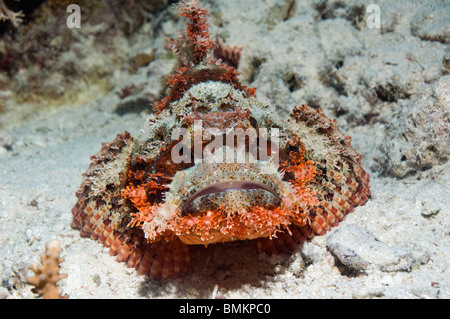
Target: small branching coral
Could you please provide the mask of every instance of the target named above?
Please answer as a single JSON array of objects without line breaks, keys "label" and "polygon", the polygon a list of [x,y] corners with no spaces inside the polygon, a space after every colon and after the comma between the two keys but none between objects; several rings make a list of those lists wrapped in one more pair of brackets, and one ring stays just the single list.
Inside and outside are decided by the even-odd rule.
[{"label": "small branching coral", "polygon": [[47,244],[45,253],[41,254],[41,265],[33,264],[28,268],[34,272],[35,276],[27,278],[27,284],[36,287],[32,289],[32,292],[38,294],[38,296],[44,299],[66,299],[70,297],[66,294],[63,295],[62,289],[57,286],[57,283],[62,279],[66,278],[67,274],[59,273],[60,269],[60,264],[65,260],[59,256],[61,251],[60,245],[58,241],[52,241]]}]

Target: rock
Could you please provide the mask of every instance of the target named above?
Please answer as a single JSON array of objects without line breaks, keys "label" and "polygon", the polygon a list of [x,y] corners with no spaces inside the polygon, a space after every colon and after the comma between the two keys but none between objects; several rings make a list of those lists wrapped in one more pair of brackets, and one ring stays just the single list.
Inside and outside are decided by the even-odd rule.
[{"label": "rock", "polygon": [[450,150],[447,145],[450,145],[450,115],[448,109],[450,102],[450,77],[448,74],[430,87],[416,99],[413,99],[395,113],[392,119],[386,128],[386,141],[383,145],[383,150],[386,155],[387,162],[385,169],[390,173],[401,178],[415,172],[432,168],[433,166],[446,163],[450,157]]},{"label": "rock", "polygon": [[357,32],[350,22],[339,17],[338,19],[326,20],[321,21],[318,25],[318,30],[320,37],[320,43],[325,52],[328,61],[335,63],[342,60],[347,55],[356,55],[362,53],[362,44],[355,34]]},{"label": "rock", "polygon": [[317,1],[315,5],[320,17],[322,20],[338,18],[342,18],[350,21],[355,28],[360,29],[364,27],[366,22],[365,19],[365,10],[367,5],[364,1],[356,0],[343,1],[337,0],[330,0],[328,1]]},{"label": "rock", "polygon": [[[314,95],[319,96],[323,89],[320,83],[320,72],[326,56],[322,51],[319,39],[313,36],[314,32],[312,17],[307,17],[300,15],[278,24],[269,32],[270,36],[258,39],[258,48],[252,51],[248,47],[243,54],[243,60],[240,66],[243,75],[252,87],[257,87],[257,96],[264,102],[268,102],[274,105],[282,118],[286,118],[292,110],[293,106],[305,103],[307,96]],[[334,51],[330,48],[329,55],[340,56],[344,49]],[[246,54],[251,55],[250,62],[245,62]]]},{"label": "rock", "polygon": [[382,4],[381,11],[382,9],[381,27],[382,33],[387,33],[394,32],[404,34],[407,36],[411,35],[410,24],[415,14],[420,7],[413,1],[407,0],[393,0],[391,1],[387,1]]},{"label": "rock", "polygon": [[369,231],[361,227],[354,224],[349,224],[341,226],[328,237],[327,242],[327,248],[342,264],[353,270],[359,271],[374,270],[379,270],[389,272],[402,270],[403,271],[409,271],[414,262],[412,252],[405,249],[395,248],[381,242]]},{"label": "rock", "polygon": [[424,40],[437,41],[444,43],[450,43],[450,5],[447,3],[434,3],[432,4],[424,5],[415,15],[411,22],[411,32],[417,36]]},{"label": "rock", "polygon": [[[399,43],[397,38],[393,37],[382,44],[373,45],[360,55],[346,56],[343,62],[343,66],[335,73],[341,80],[340,85],[342,92],[349,96],[355,94],[360,94],[366,97],[367,101],[374,106],[372,112],[379,113],[380,103],[397,102],[402,99],[407,99],[421,92],[425,87],[425,82],[430,82],[439,77],[442,71],[442,62],[445,55],[445,46],[439,43],[430,43],[430,46],[425,47],[418,41],[409,40]],[[396,47],[395,51],[391,50],[392,46]]]}]

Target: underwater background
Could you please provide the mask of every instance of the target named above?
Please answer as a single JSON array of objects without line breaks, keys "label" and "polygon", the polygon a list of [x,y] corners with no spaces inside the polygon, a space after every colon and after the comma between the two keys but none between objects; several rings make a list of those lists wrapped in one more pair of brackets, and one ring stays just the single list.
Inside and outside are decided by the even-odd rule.
[{"label": "underwater background", "polygon": [[[33,298],[25,279],[32,274],[27,267],[38,261],[48,242],[57,238],[62,248],[61,272],[69,275],[58,284],[72,298],[340,298],[449,298],[450,224],[449,120],[450,102],[450,5],[448,1],[278,0],[230,0],[204,1],[209,7],[212,39],[220,38],[226,45],[242,47],[238,68],[242,84],[257,88],[256,95],[261,101],[274,105],[281,117],[287,118],[295,105],[307,104],[314,108],[322,108],[328,117],[335,118],[340,129],[352,138],[352,146],[363,156],[362,164],[371,177],[372,199],[364,206],[356,208],[337,228],[304,244],[290,256],[259,254],[240,243],[223,247],[208,246],[206,253],[193,256],[193,270],[180,278],[162,284],[148,280],[115,260],[96,242],[82,238],[70,226],[76,191],[89,164],[89,157],[125,130],[138,136],[148,113],[154,112],[151,104],[167,94],[167,77],[177,66],[177,57],[165,47],[166,38],[173,38],[184,29],[185,20],[177,15],[173,1],[163,0],[141,1],[39,1],[33,2],[0,0],[0,298]],[[68,6],[76,3],[81,10],[79,28]]]}]

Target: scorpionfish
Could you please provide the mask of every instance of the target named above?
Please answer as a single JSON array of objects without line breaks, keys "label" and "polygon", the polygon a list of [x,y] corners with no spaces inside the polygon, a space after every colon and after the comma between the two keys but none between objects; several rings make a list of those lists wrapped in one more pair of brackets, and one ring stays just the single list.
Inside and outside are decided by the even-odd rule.
[{"label": "scorpionfish", "polygon": [[[254,240],[259,251],[270,253],[290,251],[299,243],[326,232],[357,206],[364,205],[370,197],[369,176],[361,166],[361,156],[351,147],[351,138],[339,131],[335,120],[328,119],[321,109],[316,109],[303,105],[294,107],[288,120],[280,120],[274,107],[258,100],[253,89],[241,84],[238,71],[227,60],[226,52],[230,52],[236,61],[236,50],[213,50],[218,44],[210,39],[207,21],[208,11],[196,0],[178,3],[178,13],[188,20],[186,31],[165,44],[177,54],[179,66],[168,78],[168,95],[153,105],[156,112],[147,116],[144,128],[137,139],[127,132],[120,134],[110,143],[103,143],[100,151],[91,158],[91,163],[76,194],[78,200],[73,210],[72,227],[79,230],[82,237],[88,237],[108,247],[111,254],[139,272],[157,280],[175,277],[189,269],[190,258],[189,245],[206,245],[233,241]],[[221,58],[214,56],[213,51],[225,52]]]}]

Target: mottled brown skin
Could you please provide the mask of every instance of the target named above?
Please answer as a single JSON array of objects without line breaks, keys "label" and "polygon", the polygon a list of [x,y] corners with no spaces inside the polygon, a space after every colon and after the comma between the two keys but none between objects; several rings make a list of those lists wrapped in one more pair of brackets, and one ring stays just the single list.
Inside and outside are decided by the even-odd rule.
[{"label": "mottled brown skin", "polygon": [[[196,59],[176,71],[169,80],[170,95],[154,105],[159,114],[148,118],[143,140],[137,140],[126,132],[119,134],[113,142],[102,145],[101,151],[94,156],[77,193],[78,202],[73,209],[72,227],[79,230],[81,235],[98,241],[109,249],[110,254],[154,279],[159,280],[177,276],[189,268],[189,245],[241,240],[255,240],[260,251],[276,253],[292,250],[299,243],[318,235],[322,235],[357,207],[365,204],[370,197],[369,176],[361,166],[361,157],[351,146],[350,139],[337,128],[335,120],[328,119],[321,110],[316,110],[304,105],[295,107],[288,121],[280,121],[273,107],[257,101],[255,91],[240,84],[234,68],[206,56],[205,50],[212,48],[211,42],[201,42],[202,46],[196,43],[196,32],[201,35],[207,26],[203,17],[205,10],[200,10],[198,1],[192,0],[181,5],[182,15],[192,19],[188,35],[189,45],[183,45],[183,51],[191,46],[192,54],[178,58],[185,62],[191,55]],[[278,128],[281,133],[279,148],[280,162],[271,175],[258,175],[245,164],[234,175],[249,171],[248,176],[240,177],[240,181],[262,181],[262,185],[272,185],[271,191],[281,197],[277,200],[260,190],[256,190],[257,196],[269,196],[267,201],[253,201],[248,190],[240,189],[208,194],[211,206],[206,199],[196,206],[183,197],[198,191],[203,179],[215,177],[221,183],[231,176],[226,164],[219,166],[217,171],[205,169],[203,164],[173,162],[171,151],[179,140],[172,141],[171,135],[175,129],[182,127],[194,132],[194,121],[201,119],[203,132],[215,128],[223,132],[230,128]],[[152,226],[153,221],[162,218],[163,222]],[[182,42],[181,38],[171,44],[175,46]],[[259,140],[266,138],[255,132]],[[236,202],[235,198],[243,198],[243,202]],[[189,203],[190,211],[184,210]]]},{"label": "mottled brown skin", "polygon": [[[118,256],[116,260],[126,262],[127,266],[136,268],[140,274],[146,274],[155,279],[163,279],[177,276],[188,269],[190,259],[188,247],[175,237],[168,241],[163,240],[150,243],[146,240],[141,229],[129,226],[132,212],[136,212],[136,208],[122,196],[121,191],[127,184],[127,171],[123,170],[120,177],[113,183],[107,185],[105,191],[92,195],[92,180],[96,178],[98,172],[124,150],[125,146],[133,144],[134,140],[128,132],[121,134],[111,143],[103,145],[99,153],[92,157],[91,165],[84,175],[85,179],[77,193],[78,201],[73,210],[74,217],[72,227],[80,230],[81,237],[88,237],[98,241],[110,249],[109,254]],[[370,196],[369,177],[360,165],[360,157],[350,145],[349,139],[338,130],[334,121],[327,119],[322,112],[305,106],[301,106],[294,109],[291,120],[292,125],[302,125],[310,127],[327,137],[331,143],[335,143],[340,153],[339,162],[350,166],[346,175],[335,171],[327,171],[326,163],[314,163],[318,173],[309,184],[320,204],[312,207],[309,212],[309,222],[303,226],[293,225],[289,227],[290,233],[286,231],[277,234],[277,238],[256,238],[259,250],[271,253],[285,252],[293,249],[299,243],[311,238],[315,235],[322,235],[332,227],[337,225],[354,207],[364,205]],[[130,164],[132,152],[129,151],[128,169],[134,166]]]},{"label": "mottled brown skin", "polygon": [[133,145],[133,138],[127,131],[116,137],[112,143],[104,143],[99,153],[91,157],[91,163],[89,168],[83,175],[85,179],[76,194],[78,201],[72,211],[73,215],[72,228],[80,230],[80,235],[98,241],[108,248],[111,255],[116,256],[118,261],[126,262],[128,267],[136,268],[139,274],[146,274],[155,279],[175,277],[188,269],[189,259],[189,254],[186,246],[175,240],[168,243],[163,242],[150,244],[144,237],[142,230],[127,226],[131,220],[130,213],[136,209],[122,197],[121,190],[126,186],[126,170],[119,172],[120,178],[114,183],[108,184],[104,192],[93,194],[91,188],[97,172],[110,162],[115,159],[118,154],[122,152],[127,145]]}]

